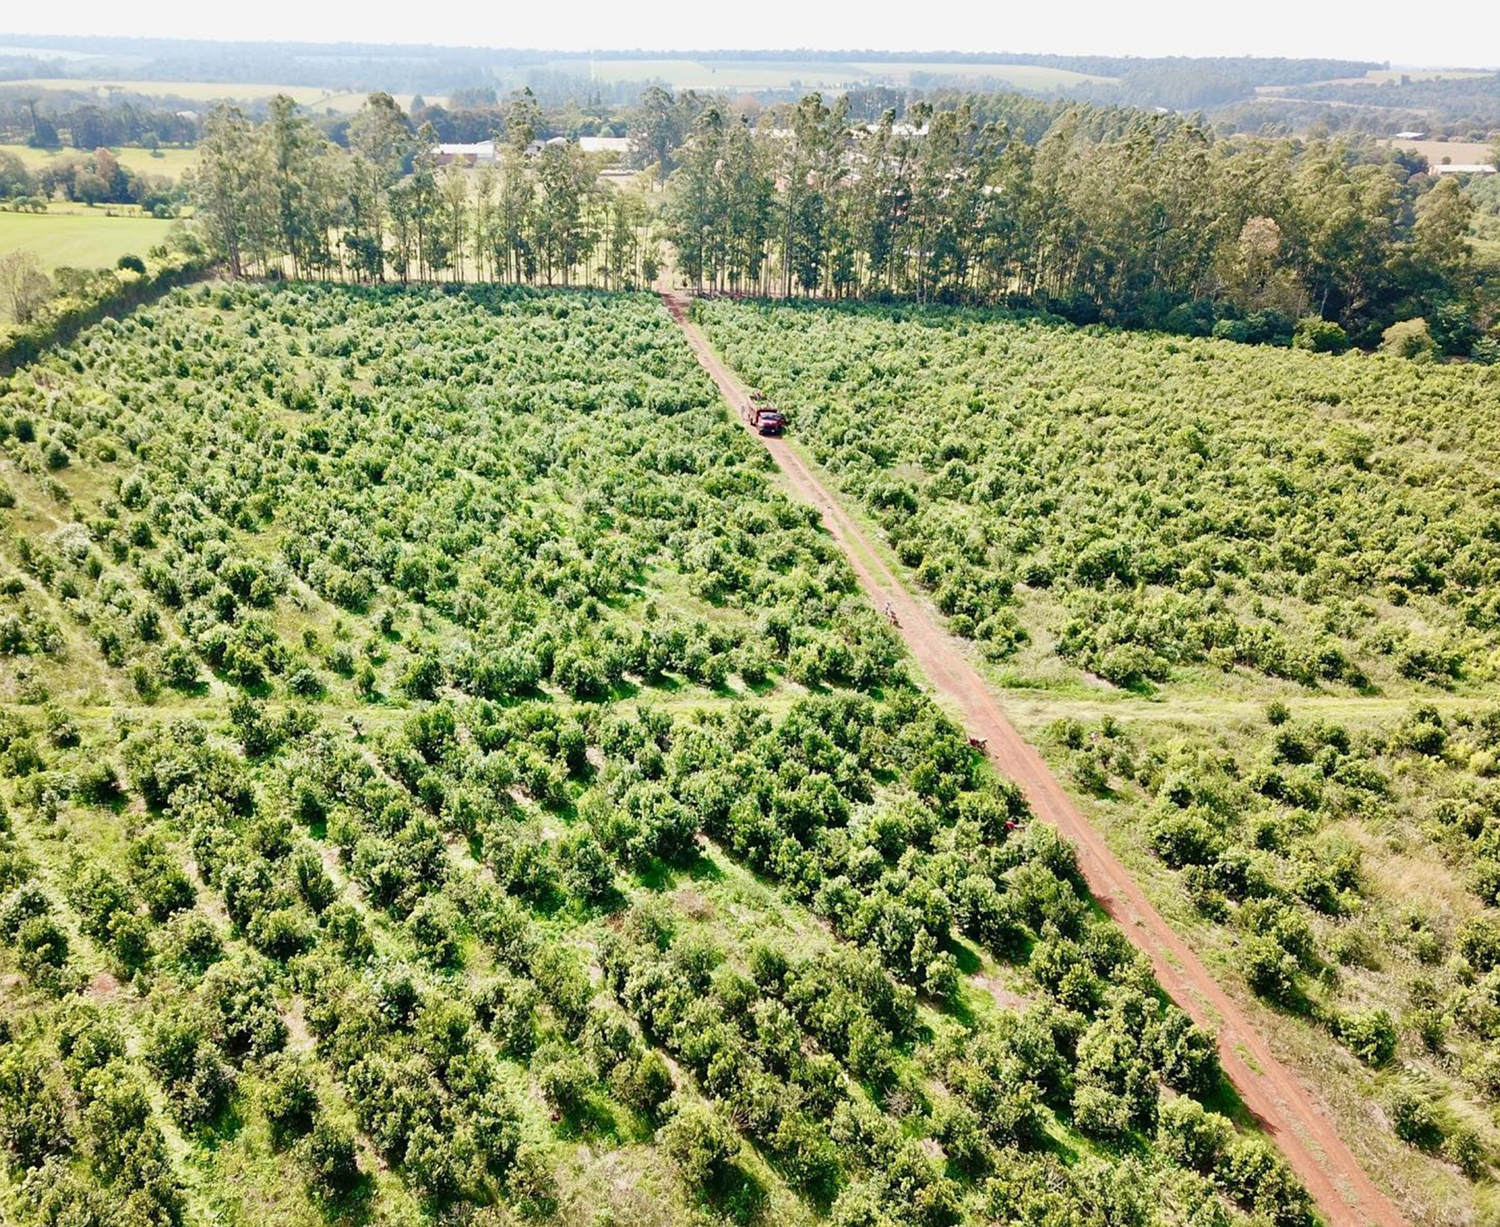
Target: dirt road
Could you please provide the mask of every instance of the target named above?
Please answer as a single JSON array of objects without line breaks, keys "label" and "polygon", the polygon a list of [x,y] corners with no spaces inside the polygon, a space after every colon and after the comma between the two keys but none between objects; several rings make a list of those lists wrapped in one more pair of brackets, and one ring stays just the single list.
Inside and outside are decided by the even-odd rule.
[{"label": "dirt road", "polygon": [[[888,602],[897,615],[906,645],[936,690],[958,706],[971,734],[988,739],[988,750],[1001,772],[1024,788],[1035,813],[1076,845],[1079,866],[1094,897],[1150,960],[1161,986],[1195,1021],[1217,1031],[1222,1067],[1251,1112],[1278,1145],[1333,1227],[1404,1227],[1406,1220],[1367,1176],[1302,1082],[1276,1058],[1232,998],[1216,982],[1187,944],[1172,930],[1057,781],[1039,755],[1013,728],[958,644],[896,578],[859,528],[786,440],[762,438],[793,493],[818,509],[831,536],[841,545],[867,594],[881,608]],[[687,299],[669,294],[662,296],[699,359],[742,420],[746,406],[745,394],[687,315]]]}]

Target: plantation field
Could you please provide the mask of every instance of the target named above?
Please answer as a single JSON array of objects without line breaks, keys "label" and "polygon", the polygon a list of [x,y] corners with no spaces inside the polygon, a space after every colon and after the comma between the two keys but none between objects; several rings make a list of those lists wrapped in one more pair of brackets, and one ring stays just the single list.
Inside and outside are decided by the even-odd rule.
[{"label": "plantation field", "polygon": [[[178,97],[206,105],[216,102],[262,103],[279,94],[285,94],[314,114],[329,112],[353,114],[367,98],[366,92],[344,92],[309,86],[173,81],[129,80],[96,81],[83,78],[57,78],[5,83],[49,90],[93,90],[101,95],[116,90],[153,97]],[[118,152],[122,162],[144,173],[167,173],[178,175],[196,162],[196,150],[163,150],[167,159],[177,158],[183,162],[167,172],[130,160],[136,154],[152,161],[149,152],[126,149]],[[391,95],[403,110],[409,109],[414,95],[398,93]],[[440,104],[445,100],[441,95],[427,95],[428,101]],[[19,153],[23,147],[0,146]],[[41,150],[43,158],[51,156]],[[39,151],[27,150],[28,155]]]},{"label": "plantation field", "polygon": [[[122,166],[141,175],[180,179],[184,172],[197,166],[199,156],[197,149],[166,148],[155,153],[146,149],[129,147],[110,150]],[[85,155],[94,151],[80,151],[71,149],[45,150],[17,144],[0,144],[0,152],[18,157],[33,173],[62,158]]]},{"label": "plantation field", "polygon": [[586,293],[201,286],[95,328],[0,386],[0,793],[0,1218],[9,1223],[417,1224],[455,1221],[863,1223],[1242,1221],[1310,1222],[1305,1196],[1223,1086],[1209,1036],[1161,1000],[1139,955],[1082,892],[1070,852],[911,680],[907,659],[811,511],[777,491],[765,456],[729,416],[656,299]]},{"label": "plantation field", "polygon": [[881,530],[890,551],[983,660],[1022,729],[1041,747],[1167,915],[1248,1002],[1321,1092],[1363,1163],[1420,1222],[1489,1221],[1497,1212],[1500,992],[1500,492],[1489,441],[1500,426],[1500,372],[1349,355],[1339,358],[948,311],[776,308],[705,301],[699,317],[721,353],[790,415],[796,440]]},{"label": "plantation field", "polygon": [[[315,114],[326,112],[352,115],[362,107],[368,98],[368,92],[355,92],[331,93],[327,94],[306,105]],[[409,111],[416,94],[396,93],[391,97],[403,111]],[[440,94],[429,94],[424,96],[427,102],[434,105],[446,105],[447,98]]]},{"label": "plantation field", "polygon": [[39,214],[0,212],[0,252],[22,249],[35,251],[46,270],[62,267],[95,268],[113,266],[120,256],[128,254],[144,255],[149,248],[165,241],[171,222],[145,216],[110,216],[102,206],[90,210],[79,207],[70,211]]}]

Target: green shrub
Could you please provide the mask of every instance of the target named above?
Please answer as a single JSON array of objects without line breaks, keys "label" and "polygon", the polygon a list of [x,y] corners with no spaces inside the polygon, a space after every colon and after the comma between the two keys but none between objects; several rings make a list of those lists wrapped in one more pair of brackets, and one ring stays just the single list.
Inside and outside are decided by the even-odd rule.
[{"label": "green shrub", "polygon": [[1278,943],[1271,939],[1262,937],[1249,937],[1240,944],[1238,962],[1249,985],[1256,994],[1276,1004],[1289,1006],[1295,998],[1297,963]]},{"label": "green shrub", "polygon": [[285,1145],[291,1140],[305,1136],[313,1130],[319,1111],[319,1101],[313,1076],[304,1061],[283,1054],[270,1064],[261,1093],[261,1105],[277,1145]]},{"label": "green shrub", "polygon": [[1430,360],[1436,352],[1436,346],[1426,320],[1419,317],[1396,323],[1386,328],[1382,334],[1381,349],[1396,356],[1419,361]]},{"label": "green shrub", "polygon": [[694,1101],[686,1101],[677,1105],[667,1122],[658,1132],[658,1140],[668,1155],[679,1168],[689,1189],[705,1193],[724,1180],[738,1154],[739,1142],[722,1118],[710,1107]]},{"label": "green shrub", "polygon": [[1433,1149],[1441,1143],[1442,1133],[1435,1110],[1425,1095],[1408,1086],[1402,1085],[1392,1089],[1387,1101],[1387,1111],[1395,1134],[1404,1141],[1425,1149]]},{"label": "green shrub", "polygon": [[350,1130],[326,1119],[320,1119],[298,1146],[299,1155],[307,1169],[309,1185],[318,1196],[335,1202],[353,1192],[363,1178],[358,1163],[355,1137]]},{"label": "green shrub", "polygon": [[610,1072],[610,1083],[613,1093],[624,1103],[636,1111],[648,1116],[654,1116],[668,1100],[673,1090],[673,1083],[669,1067],[659,1053],[652,1049],[643,1049],[638,1055],[623,1061]]},{"label": "green shrub", "polygon": [[1190,1098],[1179,1096],[1164,1103],[1158,1115],[1157,1139],[1167,1157],[1174,1163],[1208,1174],[1214,1171],[1235,1140],[1235,1131],[1230,1121],[1216,1113],[1210,1112]]},{"label": "green shrub", "polygon": [[1349,348],[1350,340],[1345,330],[1335,322],[1324,320],[1316,316],[1309,316],[1298,320],[1295,329],[1293,343],[1295,347],[1321,353],[1341,353]]},{"label": "green shrub", "polygon": [[1338,1021],[1337,1028],[1341,1040],[1360,1060],[1369,1065],[1378,1066],[1386,1064],[1395,1054],[1398,1036],[1395,1023],[1389,1012],[1383,1009],[1374,1009],[1366,1011],[1345,1014]]},{"label": "green shrub", "polygon": [[1442,1143],[1442,1155],[1447,1161],[1452,1163],[1467,1177],[1472,1180],[1480,1179],[1488,1169],[1488,1156],[1482,1140],[1476,1130],[1466,1125],[1461,1125],[1452,1130]]}]

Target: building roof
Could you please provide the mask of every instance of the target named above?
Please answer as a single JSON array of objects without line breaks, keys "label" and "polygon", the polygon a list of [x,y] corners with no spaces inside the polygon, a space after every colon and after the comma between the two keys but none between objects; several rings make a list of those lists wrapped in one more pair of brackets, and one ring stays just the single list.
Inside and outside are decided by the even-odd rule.
[{"label": "building roof", "polygon": [[1469,174],[1478,174],[1482,175],[1497,173],[1497,168],[1494,164],[1480,163],[1470,164],[1440,164],[1431,166],[1431,172],[1438,175]]},{"label": "building roof", "polygon": [[624,137],[580,136],[577,143],[582,150],[587,153],[615,153],[622,154],[630,152],[632,145],[631,139]]},{"label": "building roof", "polygon": [[491,140],[477,143],[441,143],[435,147],[434,154],[452,157],[473,157],[492,161],[495,156],[495,142]]}]

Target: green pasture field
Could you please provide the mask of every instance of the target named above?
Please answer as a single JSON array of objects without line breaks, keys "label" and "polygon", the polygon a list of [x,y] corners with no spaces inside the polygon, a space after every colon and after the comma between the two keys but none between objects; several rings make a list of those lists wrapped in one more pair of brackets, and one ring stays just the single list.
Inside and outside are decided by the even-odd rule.
[{"label": "green pasture field", "polygon": [[[166,148],[156,152],[136,147],[122,147],[110,150],[125,168],[143,175],[179,179],[184,173],[197,165],[200,156],[195,148]],[[86,156],[93,151],[78,150],[68,147],[55,150],[38,149],[22,144],[0,144],[0,152],[17,156],[33,173],[58,160],[74,156]]]},{"label": "green pasture field", "polygon": [[1398,140],[1393,138],[1387,141],[1380,142],[1394,148],[1414,150],[1428,159],[1429,163],[1435,166],[1443,163],[1444,158],[1455,164],[1493,164],[1494,150],[1493,145],[1475,142],[1416,140]]},{"label": "green pasture field", "polygon": [[[71,90],[92,90],[102,96],[105,92],[121,91],[148,96],[177,97],[208,105],[220,101],[248,103],[263,102],[279,94],[289,96],[300,105],[319,115],[330,110],[339,113],[352,113],[360,107],[367,96],[366,92],[333,90],[309,86],[116,79],[103,82],[82,78],[52,78],[3,83],[7,86],[22,86],[34,89]],[[399,93],[392,96],[403,109],[408,109],[415,94]],[[445,100],[441,94],[425,95],[430,102],[441,103]]]},{"label": "green pasture field", "polygon": [[127,254],[143,255],[151,246],[164,242],[170,222],[143,216],[109,216],[102,205],[91,210],[71,205],[69,211],[40,214],[0,212],[0,252],[23,249],[35,252],[46,269],[61,267],[97,268],[113,266],[120,256]]},{"label": "green pasture field", "polygon": [[172,96],[205,103],[221,100],[258,101],[283,93],[305,105],[311,105],[323,98],[331,96],[331,91],[318,87],[252,83],[228,83],[118,79],[99,79],[80,77],[63,78],[36,78],[5,83],[7,88],[19,88],[31,90],[81,90],[99,93],[123,92],[151,96]]},{"label": "green pasture field", "polygon": [[833,88],[859,80],[864,75],[852,65],[827,62],[702,62],[685,59],[633,60],[629,59],[595,60],[570,59],[555,61],[547,66],[552,70],[610,81],[660,79],[677,89],[736,90],[786,89],[795,81],[808,88]]}]

